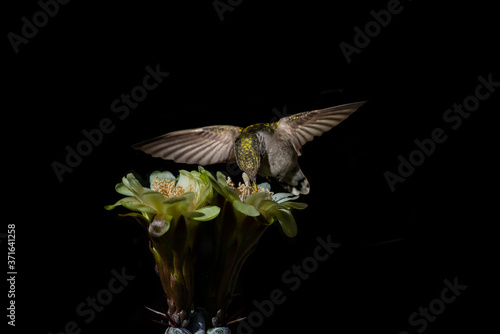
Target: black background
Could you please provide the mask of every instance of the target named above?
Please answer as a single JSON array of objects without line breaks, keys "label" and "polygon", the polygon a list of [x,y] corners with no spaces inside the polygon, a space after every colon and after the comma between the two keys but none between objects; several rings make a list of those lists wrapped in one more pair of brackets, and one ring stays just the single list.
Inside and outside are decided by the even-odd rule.
[{"label": "black background", "polygon": [[[230,314],[242,309],[242,317],[255,310],[251,302],[266,300],[274,289],[284,290],[286,298],[254,333],[320,332],[325,333],[396,333],[412,329],[407,317],[440,296],[446,278],[469,287],[426,328],[425,333],[453,333],[464,329],[482,333],[497,312],[487,303],[494,300],[493,260],[496,193],[495,141],[497,125],[491,119],[498,110],[498,90],[455,130],[442,120],[445,111],[474,93],[480,75],[500,81],[498,62],[498,19],[493,5],[452,3],[438,5],[429,1],[402,1],[403,10],[348,63],[338,45],[343,41],[353,45],[354,29],[374,20],[369,11],[386,9],[388,1],[272,2],[245,0],[221,21],[211,1],[187,2],[72,2],[60,6],[59,13],[15,54],[8,40],[4,38],[7,72],[3,113],[4,152],[6,223],[16,223],[16,330],[30,328],[39,333],[60,333],[69,321],[75,321],[83,333],[164,333],[164,328],[150,320],[158,318],[143,307],[163,308],[163,295],[147,246],[147,237],[138,224],[102,209],[120,198],[113,186],[130,171],[145,180],[151,171],[197,168],[156,159],[130,149],[131,144],[171,131],[213,124],[246,125],[274,120],[278,116],[363,100],[369,102],[332,131],[306,145],[299,163],[311,184],[311,193],[299,199],[310,206],[294,213],[300,232],[295,239],[286,238],[277,225],[270,227],[245,266]],[[397,172],[399,155],[406,157],[415,149],[414,139],[427,139],[436,127],[443,128],[448,138],[392,193],[384,177],[384,171]],[[111,119],[115,127],[88,156],[59,182],[51,166],[54,161],[64,163],[67,145],[74,148],[84,137],[80,131],[96,128],[103,118]],[[293,292],[282,280],[283,273],[313,254],[318,238],[330,236],[342,246]],[[111,110],[110,103],[142,82],[146,66],[157,67],[171,74],[121,121]],[[136,278],[89,323],[75,311],[78,305],[108,286],[112,269],[123,269]],[[9,32],[20,33],[23,15],[29,18],[40,9],[36,1],[25,1],[22,6],[6,10],[4,37]],[[226,170],[226,164],[208,167],[211,171]]]}]

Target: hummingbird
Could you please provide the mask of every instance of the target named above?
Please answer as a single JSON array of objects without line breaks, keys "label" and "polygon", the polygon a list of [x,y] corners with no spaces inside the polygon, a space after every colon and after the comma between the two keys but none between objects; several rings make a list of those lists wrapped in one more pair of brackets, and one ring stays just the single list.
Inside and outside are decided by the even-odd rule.
[{"label": "hummingbird", "polygon": [[227,125],[217,125],[171,132],[133,145],[132,148],[140,150],[153,156],[180,163],[206,165],[221,163],[236,163],[252,182],[253,190],[257,191],[256,180],[257,174],[267,178],[272,177],[277,179],[284,189],[296,195],[309,193],[310,186],[298,163],[298,157],[302,155],[302,147],[308,142],[330,130],[348,117],[367,101],[362,101],[327,108],[299,113],[284,117],[275,122],[254,124],[246,127]]}]

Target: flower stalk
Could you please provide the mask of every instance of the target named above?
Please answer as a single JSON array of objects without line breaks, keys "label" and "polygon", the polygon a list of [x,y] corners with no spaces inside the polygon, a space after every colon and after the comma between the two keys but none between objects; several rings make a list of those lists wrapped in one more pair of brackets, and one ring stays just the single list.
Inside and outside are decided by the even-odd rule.
[{"label": "flower stalk", "polygon": [[204,274],[206,285],[204,290],[205,294],[206,306],[209,314],[213,315],[211,323],[215,326],[220,326],[225,323],[224,314],[231,301],[239,274],[244,263],[248,257],[254,250],[260,238],[266,230],[267,225],[262,224],[250,216],[240,216],[236,215],[233,205],[229,202],[224,202],[221,214],[215,219],[214,226],[214,251],[209,272]]}]

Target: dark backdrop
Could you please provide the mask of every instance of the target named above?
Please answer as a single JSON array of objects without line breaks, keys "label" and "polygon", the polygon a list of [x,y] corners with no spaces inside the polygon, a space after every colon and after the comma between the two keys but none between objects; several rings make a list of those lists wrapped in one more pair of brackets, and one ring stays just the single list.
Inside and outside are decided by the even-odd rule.
[{"label": "dark backdrop", "polygon": [[[232,1],[232,10],[219,15],[212,1],[188,2],[71,2],[59,5],[59,11],[42,23],[37,34],[19,45],[16,54],[7,34],[21,34],[25,16],[30,22],[41,7],[36,1],[25,1],[23,5],[5,11],[6,97],[3,108],[4,166],[8,166],[5,198],[7,217],[3,223],[16,223],[16,331],[29,327],[41,333],[59,333],[73,320],[81,333],[163,333],[165,329],[150,320],[157,318],[143,307],[162,308],[163,296],[143,230],[133,220],[121,219],[102,208],[120,198],[113,186],[129,171],[146,180],[150,172],[160,169],[173,171],[197,168],[156,159],[131,149],[131,144],[171,131],[213,124],[246,125],[274,120],[280,116],[363,100],[369,101],[359,111],[332,131],[306,145],[300,163],[311,184],[311,193],[299,200],[309,204],[307,210],[294,212],[300,233],[293,239],[286,238],[277,225],[270,227],[243,270],[231,313],[249,314],[276,289],[283,290],[286,300],[255,329],[254,333],[320,332],[325,333],[398,333],[402,332],[453,333],[464,328],[481,333],[496,313],[489,302],[494,302],[493,260],[496,193],[495,143],[497,125],[491,119],[498,110],[498,91],[490,94],[462,124],[443,120],[446,110],[474,95],[481,76],[499,82],[497,20],[492,5],[452,3],[439,6],[429,1],[403,1],[393,8],[393,1],[280,2]],[[398,173],[399,155],[406,159],[418,148],[414,141],[429,139],[435,128],[441,128],[448,137],[392,192],[383,173]],[[328,238],[342,245],[293,292],[281,275],[313,254],[319,238]],[[60,182],[52,166],[54,161],[65,163],[67,145],[74,149],[85,137],[82,131],[95,129],[107,117],[113,128]],[[128,114],[112,112],[111,103],[142,83],[148,65],[170,74]],[[91,319],[76,312],[79,305],[106,289],[114,271],[122,271],[135,278]],[[468,287],[424,328],[422,323],[413,327],[408,318],[421,307],[438,306],[445,279]],[[364,31],[367,22],[371,41],[358,37],[358,49],[347,61],[339,44],[344,42],[356,47],[356,27]],[[372,11],[379,14],[389,6],[397,12],[378,32]],[[227,171],[227,165],[215,165],[208,169]]]}]

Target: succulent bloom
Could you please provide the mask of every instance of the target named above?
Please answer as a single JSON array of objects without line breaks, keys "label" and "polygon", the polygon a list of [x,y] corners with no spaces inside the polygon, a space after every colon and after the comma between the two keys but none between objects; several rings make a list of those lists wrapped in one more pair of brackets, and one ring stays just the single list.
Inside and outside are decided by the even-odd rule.
[{"label": "succulent bloom", "polygon": [[299,197],[288,193],[271,193],[269,184],[259,184],[256,193],[248,181],[236,187],[230,178],[226,178],[221,172],[217,172],[217,178],[199,166],[199,171],[208,177],[219,196],[218,201],[221,211],[214,221],[214,254],[212,254],[210,270],[212,274],[205,273],[206,280],[205,297],[207,310],[212,316],[212,322],[214,326],[224,325],[224,313],[231,301],[239,273],[245,261],[255,248],[262,235],[268,226],[278,221],[284,233],[289,237],[294,237],[297,233],[297,226],[290,209],[303,209],[307,207],[305,203],[290,202]]},{"label": "succulent bloom", "polygon": [[109,210],[121,205],[128,209],[137,212],[141,214],[131,213],[126,215],[136,217],[150,224],[156,215],[161,214],[173,218],[177,218],[181,215],[199,221],[205,221],[213,219],[219,213],[220,209],[216,206],[210,205],[206,205],[213,195],[212,187],[207,177],[196,171],[188,172],[182,169],[177,180],[170,172],[162,172],[156,171],[150,175],[150,180],[151,188],[147,188],[142,186],[132,173],[122,178],[122,182],[115,186],[115,190],[119,193],[126,196],[113,205],[104,207]]},{"label": "succulent bloom", "polygon": [[[217,180],[200,166],[200,171],[211,180],[215,189],[224,199],[232,204],[237,215],[242,215],[254,217],[265,225],[269,225],[278,220],[284,233],[289,237],[294,237],[297,233],[297,226],[290,209],[305,209],[308,205],[304,203],[290,202],[300,196],[289,193],[271,193],[269,183],[264,183],[257,185],[258,190],[255,192],[249,182],[241,183],[236,188],[230,177],[226,178],[221,172],[217,172]],[[244,173],[243,178],[248,180]]]},{"label": "succulent bloom", "polygon": [[147,229],[150,240],[150,249],[155,259],[156,267],[165,293],[167,297],[168,309],[166,316],[174,327],[183,327],[187,326],[193,305],[194,279],[194,246],[200,222],[211,220],[219,214],[220,208],[213,205],[208,205],[208,201],[212,200],[213,192],[211,183],[206,176],[196,171],[189,172],[181,170],[178,179],[169,172],[153,172],[150,177],[151,188],[143,187],[133,174],[128,174],[115,188],[118,193],[127,196],[113,205],[107,206],[106,209],[110,210],[120,205],[135,212],[122,215],[135,217]]}]

